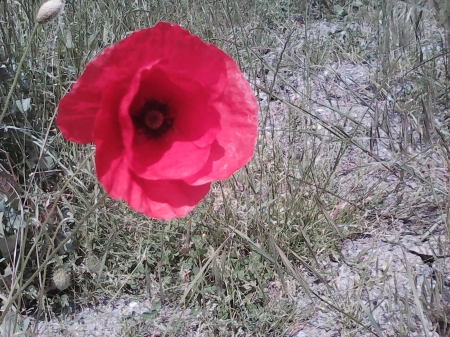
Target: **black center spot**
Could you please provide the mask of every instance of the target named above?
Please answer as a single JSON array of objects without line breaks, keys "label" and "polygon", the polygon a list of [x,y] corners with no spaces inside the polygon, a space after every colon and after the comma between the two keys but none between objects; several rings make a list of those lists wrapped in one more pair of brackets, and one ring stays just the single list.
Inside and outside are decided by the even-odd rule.
[{"label": "black center spot", "polygon": [[138,110],[131,113],[131,118],[136,131],[139,133],[144,134],[150,139],[156,139],[161,137],[172,129],[174,121],[174,116],[167,103],[162,103],[153,99],[145,102],[143,106]]}]

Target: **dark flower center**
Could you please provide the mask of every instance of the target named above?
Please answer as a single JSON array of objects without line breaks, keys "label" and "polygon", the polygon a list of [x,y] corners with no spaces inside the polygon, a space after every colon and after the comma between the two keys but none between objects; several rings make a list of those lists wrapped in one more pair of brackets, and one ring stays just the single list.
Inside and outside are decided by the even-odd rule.
[{"label": "dark flower center", "polygon": [[172,128],[174,120],[174,116],[172,115],[168,105],[152,99],[145,102],[142,107],[131,115],[131,117],[134,126],[138,133],[143,133],[150,139],[154,139],[162,137],[165,134]]},{"label": "dark flower center", "polygon": [[147,127],[153,130],[160,128],[164,122],[164,115],[161,111],[157,110],[150,110],[144,114],[144,121]]}]

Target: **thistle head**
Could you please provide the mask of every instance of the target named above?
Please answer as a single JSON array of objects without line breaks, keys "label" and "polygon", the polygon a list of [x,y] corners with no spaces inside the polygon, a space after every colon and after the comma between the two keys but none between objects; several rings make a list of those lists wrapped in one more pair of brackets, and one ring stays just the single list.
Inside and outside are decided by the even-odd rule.
[{"label": "thistle head", "polygon": [[62,291],[68,288],[70,284],[70,276],[63,268],[59,267],[54,271],[52,279],[54,284],[58,290]]}]

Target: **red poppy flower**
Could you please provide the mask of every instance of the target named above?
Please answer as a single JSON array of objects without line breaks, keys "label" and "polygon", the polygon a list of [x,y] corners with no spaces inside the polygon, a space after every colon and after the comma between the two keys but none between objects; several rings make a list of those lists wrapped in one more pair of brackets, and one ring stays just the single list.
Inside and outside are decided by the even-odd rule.
[{"label": "red poppy flower", "polygon": [[246,163],[252,157],[257,131],[257,104],[250,87],[234,61],[218,48],[202,41],[177,25],[162,22],[151,28],[137,31],[117,44],[106,49],[86,66],[85,70],[67,94],[60,101],[56,123],[65,138],[76,143],[94,142],[96,146],[95,162],[98,179],[112,197],[124,200],[133,208],[151,217],[166,219],[183,216],[192,209],[208,192],[211,181],[227,178]]}]

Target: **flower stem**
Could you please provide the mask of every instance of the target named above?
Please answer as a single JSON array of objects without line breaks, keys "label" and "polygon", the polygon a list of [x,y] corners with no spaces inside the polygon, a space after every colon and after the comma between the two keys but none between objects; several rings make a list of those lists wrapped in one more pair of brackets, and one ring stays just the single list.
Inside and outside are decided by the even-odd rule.
[{"label": "flower stem", "polygon": [[16,71],[14,79],[7,96],[4,105],[2,112],[0,116],[0,124],[1,124],[3,120],[10,102],[14,89],[17,84],[18,78],[20,74],[21,69],[26,56],[30,48],[32,39],[36,33],[39,23],[36,23],[29,38],[28,43],[24,51],[17,68]]}]

